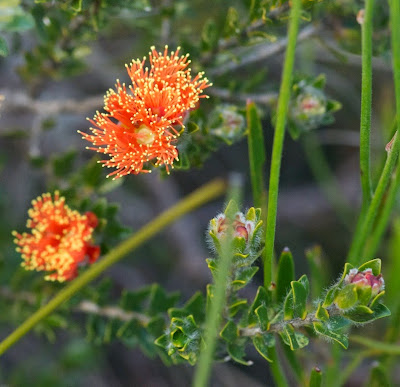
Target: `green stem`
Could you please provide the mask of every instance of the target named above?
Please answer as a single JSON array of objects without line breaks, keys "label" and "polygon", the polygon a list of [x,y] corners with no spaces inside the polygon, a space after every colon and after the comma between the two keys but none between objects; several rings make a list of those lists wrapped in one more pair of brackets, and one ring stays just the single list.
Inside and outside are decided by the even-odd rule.
[{"label": "green stem", "polygon": [[221,180],[217,179],[198,189],[176,204],[165,211],[156,218],[148,223],[141,229],[129,238],[120,244],[101,259],[64,288],[52,299],[26,320],[6,338],[0,344],[0,355],[22,338],[26,334],[38,323],[89,283],[95,279],[109,267],[117,262],[129,253],[138,247],[164,228],[186,214],[192,211],[196,208],[219,196],[225,191],[226,187],[225,183]]},{"label": "green stem", "polygon": [[338,217],[343,224],[347,227],[350,225],[349,208],[342,195],[339,187],[318,141],[314,133],[311,132],[307,134],[302,142],[306,158],[314,176],[324,193],[326,198],[329,200]]},{"label": "green stem", "polygon": [[375,256],[380,244],[385,231],[389,222],[390,216],[394,207],[396,199],[396,195],[399,190],[400,184],[400,166],[398,165],[387,193],[386,198],[375,226],[371,235],[364,249],[363,257],[367,260],[371,259]]},{"label": "green stem", "polygon": [[276,126],[275,130],[272,154],[269,186],[268,209],[266,229],[264,265],[264,285],[267,289],[272,279],[272,271],[276,225],[277,207],[279,184],[281,162],[283,145],[289,100],[290,100],[291,87],[295,56],[296,42],[300,22],[301,10],[301,0],[293,0],[290,16],[290,20],[288,36],[288,41],[278,102]]},{"label": "green stem", "polygon": [[[233,230],[228,228],[227,234],[221,244],[221,251],[219,255],[218,269],[215,275],[215,280],[211,305],[207,314],[205,325],[205,331],[206,333],[204,350],[201,351],[193,382],[193,387],[206,387],[210,376],[211,372],[217,337],[222,317],[222,313],[226,303],[227,286],[233,255],[233,248],[232,244],[233,236]],[[228,204],[232,200],[238,203],[240,194],[239,190],[239,186],[233,186],[229,193],[229,199]],[[228,224],[233,222],[236,212],[234,206],[229,206],[226,216]]]},{"label": "green stem", "polygon": [[362,336],[353,335],[349,337],[349,340],[353,342],[364,346],[370,349],[375,351],[377,353],[382,353],[386,354],[395,355],[397,356],[400,355],[400,345],[392,344],[390,344],[376,340],[370,339],[363,336]]},{"label": "green stem", "polygon": [[370,159],[370,143],[371,121],[372,87],[372,37],[374,0],[365,0],[365,6],[364,19],[361,26],[362,32],[362,79],[361,102],[360,139],[360,168],[362,192],[362,208],[367,209],[370,202],[372,191],[371,182]]},{"label": "green stem", "polygon": [[[363,222],[358,233],[356,233],[348,256],[348,261],[353,264],[357,265],[363,260],[360,255],[365,244],[368,236],[372,228],[384,195],[396,163],[400,147],[400,135],[396,132],[389,150],[387,159],[376,189],[367,211]],[[390,14],[392,34],[392,45],[393,67],[396,102],[396,115],[397,123],[400,124],[400,46],[398,43],[400,40],[400,2],[396,0],[390,1]]]},{"label": "green stem", "polygon": [[339,378],[338,385],[341,386],[345,385],[347,381],[353,373],[360,365],[365,358],[376,352],[371,353],[371,351],[365,351],[360,353],[353,357],[344,370],[341,371],[337,376],[338,380]]},{"label": "green stem", "polygon": [[277,354],[276,347],[271,347],[269,348],[268,349],[268,353],[269,357],[272,361],[272,363],[270,363],[270,367],[272,375],[273,375],[274,381],[277,387],[288,387],[289,385],[281,365],[280,359],[279,359]]},{"label": "green stem", "polygon": [[361,254],[368,237],[371,231],[389,182],[396,163],[400,147],[400,136],[396,136],[392,149],[388,152],[388,156],[383,170],[376,189],[361,226],[358,233],[354,237],[353,242],[348,255],[348,261],[352,264],[358,266],[361,262],[365,261]]}]

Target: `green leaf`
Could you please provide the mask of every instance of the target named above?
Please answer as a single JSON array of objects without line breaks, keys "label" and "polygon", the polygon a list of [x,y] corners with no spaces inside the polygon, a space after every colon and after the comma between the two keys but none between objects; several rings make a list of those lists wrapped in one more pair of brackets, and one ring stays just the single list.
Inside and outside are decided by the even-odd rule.
[{"label": "green leaf", "polygon": [[357,302],[358,301],[357,286],[356,284],[350,284],[343,287],[345,288],[340,289],[338,293],[335,298],[335,302],[338,307],[343,310],[345,310],[353,307]]},{"label": "green leaf", "polygon": [[277,281],[276,286],[277,302],[279,303],[283,301],[291,288],[291,283],[295,278],[293,257],[289,249],[285,248],[282,252],[279,261],[277,271]]},{"label": "green leaf", "polygon": [[267,290],[262,286],[261,285],[258,289],[257,293],[252,304],[249,309],[248,314],[248,325],[250,326],[259,324],[258,323],[258,318],[255,312],[256,309],[262,305],[267,306],[269,305],[269,295]]},{"label": "green leaf", "polygon": [[267,331],[269,328],[269,321],[268,310],[266,306],[265,305],[261,305],[255,310],[255,314],[257,315],[260,328],[263,331]]},{"label": "green leaf", "polygon": [[239,27],[239,15],[237,11],[234,7],[229,7],[227,14],[226,21],[225,20],[224,35],[227,37],[231,37],[229,36],[235,35],[240,32]]},{"label": "green leaf", "polygon": [[346,276],[350,271],[350,270],[354,268],[354,266],[349,263],[345,263],[344,270],[342,274],[341,278],[337,285],[340,286],[344,280]]},{"label": "green leaf", "polygon": [[227,348],[229,356],[235,361],[243,365],[249,366],[253,364],[251,361],[246,361],[244,358],[246,354],[245,354],[244,346],[245,347],[242,343],[235,344],[237,343],[230,343]]},{"label": "green leaf", "polygon": [[187,301],[184,307],[189,313],[190,314],[192,314],[197,323],[202,323],[205,319],[205,299],[203,295],[200,291],[198,291]]},{"label": "green leaf", "polygon": [[307,312],[306,308],[307,304],[307,299],[308,295],[307,290],[301,282],[297,281],[293,281],[292,280],[291,285],[293,292],[294,315],[295,317],[299,317],[302,319],[306,318]]},{"label": "green leaf", "polygon": [[358,301],[362,304],[366,305],[370,303],[372,293],[372,289],[370,286],[360,287],[360,285],[357,289],[357,293]]},{"label": "green leaf", "polygon": [[241,310],[245,309],[247,305],[247,299],[238,299],[233,302],[233,303],[229,305],[228,310],[229,308],[229,317],[232,318]]},{"label": "green leaf", "polygon": [[318,306],[317,310],[315,314],[316,318],[317,318],[322,321],[327,321],[329,318],[329,314],[327,310],[323,307],[321,303]]},{"label": "green leaf", "polygon": [[366,387],[389,387],[393,385],[390,381],[386,368],[382,365],[378,363],[372,366],[371,371],[368,383],[367,382]]},{"label": "green leaf", "polygon": [[146,287],[142,288],[137,291],[131,291],[123,290],[121,299],[120,304],[123,309],[129,311],[135,311],[140,312],[144,311],[145,306],[144,305],[145,300],[147,299],[152,289],[151,285]]},{"label": "green leaf", "polygon": [[0,56],[1,56],[5,57],[9,55],[9,52],[7,44],[4,38],[0,36]]},{"label": "green leaf", "polygon": [[322,383],[322,374],[321,370],[317,367],[314,367],[311,372],[310,378],[309,387],[321,387]]},{"label": "green leaf", "polygon": [[[256,267],[247,267],[239,271],[239,272],[235,279],[232,283],[234,291],[236,291],[242,288],[248,284],[251,280],[254,275],[256,274],[259,269],[259,267],[254,266]],[[244,238],[239,238],[242,239]]]},{"label": "green leaf", "polygon": [[228,321],[220,333],[220,335],[223,339],[229,343],[235,342],[238,337],[239,337],[237,325],[232,321]]},{"label": "green leaf", "polygon": [[381,298],[382,297],[385,295],[385,291],[382,291],[376,295],[371,302],[369,306],[369,307],[373,309],[374,307]]},{"label": "green leaf", "polygon": [[273,335],[269,333],[261,335],[257,335],[252,338],[253,345],[263,358],[267,360],[268,362],[272,362],[271,358],[269,356],[268,352],[268,348],[273,347],[275,344],[275,339]]},{"label": "green leaf", "polygon": [[344,349],[348,349],[348,341],[347,337],[343,334],[341,334],[332,330],[329,330],[325,324],[323,323],[318,322],[314,322],[313,325],[316,332],[317,333],[328,338],[333,340],[340,344]]},{"label": "green leaf", "polygon": [[201,35],[202,41],[203,46],[205,50],[212,50],[217,46],[218,42],[218,27],[214,20],[210,18],[205,23],[203,27]]},{"label": "green leaf", "polygon": [[283,340],[292,350],[294,350],[302,348],[308,345],[309,343],[309,339],[304,335],[300,333],[296,332],[291,324],[287,324],[282,332],[280,333]]},{"label": "green leaf", "polygon": [[339,291],[339,287],[337,286],[332,287],[334,288],[329,289],[326,295],[323,304],[321,305],[325,308],[329,307],[334,302],[335,298]]},{"label": "green leaf", "polygon": [[381,260],[379,259],[375,259],[365,263],[358,268],[359,271],[364,271],[367,269],[372,269],[372,272],[375,277],[381,273]]},{"label": "green leaf", "polygon": [[250,168],[250,172],[254,205],[257,207],[262,207],[264,192],[264,164],[266,159],[265,152],[263,132],[260,118],[259,117],[255,103],[249,103],[247,106],[247,117],[248,139],[248,147]]},{"label": "green leaf", "polygon": [[360,323],[368,323],[381,318],[386,317],[391,315],[390,310],[383,304],[379,303],[373,306],[375,307],[372,309],[362,305],[356,307],[343,315],[347,318],[355,322]]},{"label": "green leaf", "polygon": [[2,28],[8,32],[21,32],[26,31],[34,27],[35,24],[33,18],[30,14],[24,12],[20,12],[13,15]]},{"label": "green leaf", "polygon": [[168,295],[163,288],[157,284],[153,284],[150,296],[149,309],[148,311],[149,315],[154,315],[158,313],[162,313],[166,311],[175,305],[179,298],[179,292],[174,292]]}]

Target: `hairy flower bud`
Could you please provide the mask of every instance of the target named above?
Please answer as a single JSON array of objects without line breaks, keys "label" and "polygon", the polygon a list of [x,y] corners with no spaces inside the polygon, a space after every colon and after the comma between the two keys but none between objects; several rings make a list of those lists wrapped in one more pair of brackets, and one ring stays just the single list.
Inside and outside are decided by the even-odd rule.
[{"label": "hairy flower bud", "polygon": [[374,297],[382,291],[384,290],[385,285],[384,280],[381,273],[376,276],[372,274],[372,269],[369,268],[361,272],[356,269],[351,269],[344,279],[344,284],[356,284],[357,287],[366,288],[370,287],[372,292],[370,296]]}]

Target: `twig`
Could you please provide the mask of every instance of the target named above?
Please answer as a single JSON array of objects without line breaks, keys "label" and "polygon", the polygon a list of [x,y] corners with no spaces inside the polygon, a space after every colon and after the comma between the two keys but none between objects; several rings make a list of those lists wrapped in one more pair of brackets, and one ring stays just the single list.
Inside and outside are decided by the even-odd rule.
[{"label": "twig", "polygon": [[37,100],[32,98],[26,94],[21,92],[15,92],[3,89],[4,90],[0,90],[0,95],[4,95],[4,100],[2,104],[2,110],[4,111],[8,110],[13,111],[22,109],[46,116],[56,115],[57,114],[67,112],[72,112],[78,114],[83,114],[97,109],[103,105],[104,96],[95,96],[80,100],[67,99],[51,100]]},{"label": "twig", "polygon": [[74,310],[76,312],[81,312],[81,313],[98,315],[112,319],[117,319],[125,322],[130,321],[134,319],[145,325],[148,324],[151,318],[141,313],[135,312],[128,312],[118,307],[114,306],[107,306],[101,307],[95,303],[91,301],[87,300],[82,300]]},{"label": "twig", "polygon": [[[230,71],[236,70],[242,67],[258,61],[264,60],[267,58],[280,53],[286,48],[288,42],[287,38],[283,38],[272,44],[265,44],[257,45],[255,49],[242,58],[239,62],[234,62],[224,63],[218,67],[210,70],[208,70],[208,74],[214,77],[222,75]],[[298,36],[298,43],[315,35],[320,31],[320,27],[315,25],[309,25],[300,32]]]},{"label": "twig", "polygon": [[241,93],[231,92],[230,90],[216,87],[213,87],[208,90],[208,94],[228,101],[235,102],[240,102],[247,103],[249,100],[256,103],[266,105],[270,105],[277,100],[278,94],[274,92],[260,94],[248,93]]}]

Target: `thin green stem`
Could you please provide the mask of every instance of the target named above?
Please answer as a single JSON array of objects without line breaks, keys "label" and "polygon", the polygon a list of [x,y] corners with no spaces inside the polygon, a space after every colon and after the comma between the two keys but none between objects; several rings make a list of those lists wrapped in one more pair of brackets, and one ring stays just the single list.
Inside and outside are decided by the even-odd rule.
[{"label": "thin green stem", "polygon": [[[389,150],[387,159],[376,189],[367,211],[365,217],[359,230],[355,235],[349,253],[348,258],[349,262],[358,265],[363,259],[360,255],[372,228],[387,187],[396,163],[400,147],[400,135],[396,132]],[[400,40],[400,2],[396,0],[390,1],[390,14],[392,34],[392,44],[393,68],[396,102],[396,115],[397,123],[400,123],[400,46],[398,43]]]},{"label": "thin green stem", "polygon": [[372,199],[358,233],[354,237],[352,245],[349,252],[348,260],[352,265],[357,265],[366,260],[361,255],[362,251],[373,226],[389,182],[394,168],[396,164],[397,159],[400,148],[400,136],[396,136],[392,149],[388,152],[388,156],[383,170],[376,189]]},{"label": "thin green stem", "polygon": [[371,122],[372,88],[372,42],[373,16],[374,0],[365,0],[365,9],[363,21],[361,26],[362,32],[362,79],[361,102],[360,138],[360,168],[362,192],[362,209],[367,209],[372,195],[370,163],[370,144]]},{"label": "thin green stem", "polygon": [[370,349],[375,351],[377,353],[382,353],[386,354],[395,355],[397,356],[400,355],[400,345],[393,344],[389,344],[384,342],[367,338],[363,336],[362,336],[353,335],[349,337],[349,340],[353,342],[364,346]]},{"label": "thin green stem", "polygon": [[6,338],[0,344],[0,355],[5,353],[7,349],[16,343],[38,323],[89,283],[95,279],[109,267],[117,262],[129,253],[145,242],[168,225],[207,202],[219,196],[225,192],[226,187],[225,182],[219,179],[213,181],[198,189],[151,221],[129,238],[120,244],[115,248],[64,288],[52,299],[26,320]]},{"label": "thin green stem", "polygon": [[341,222],[348,228],[350,224],[349,206],[345,201],[335,178],[333,175],[330,167],[314,133],[311,132],[307,134],[302,142],[304,148],[304,152],[312,172],[317,182],[323,191],[327,199],[331,204]]},{"label": "thin green stem", "polygon": [[275,130],[272,154],[269,186],[268,209],[266,229],[264,264],[264,286],[268,288],[272,279],[272,272],[274,249],[274,245],[276,226],[277,206],[279,186],[280,170],[288,107],[290,96],[295,56],[296,42],[300,22],[301,10],[301,0],[293,0],[290,16],[290,20],[288,36],[288,41],[278,102],[276,126]]},{"label": "thin green stem", "polygon": [[[232,244],[233,236],[233,230],[228,228],[227,234],[221,244],[221,250],[219,257],[218,269],[215,275],[215,280],[212,301],[206,318],[205,327],[206,336],[204,350],[200,353],[198,365],[194,376],[193,387],[203,387],[207,386],[211,372],[217,337],[221,321],[223,310],[226,304],[226,298],[227,286],[233,255],[233,248]],[[239,203],[240,190],[238,186],[233,186],[229,193],[229,199]],[[226,215],[228,223],[232,223],[235,216],[235,209],[230,206]]]},{"label": "thin green stem", "polygon": [[277,387],[288,387],[289,385],[283,370],[281,366],[281,363],[279,358],[275,347],[270,347],[268,350],[268,354],[270,358],[272,361],[272,363],[270,363],[270,367],[272,375],[273,375],[274,381]]},{"label": "thin green stem", "polygon": [[337,376],[338,380],[338,384],[339,386],[343,386],[354,372],[360,365],[365,358],[375,353],[375,351],[371,352],[370,350],[368,351],[364,351],[352,357],[352,359],[344,369]]},{"label": "thin green stem", "polygon": [[371,259],[375,256],[380,244],[385,231],[389,222],[390,216],[394,207],[396,199],[396,195],[399,190],[400,186],[400,166],[398,165],[395,173],[393,177],[392,176],[392,181],[387,192],[386,198],[374,228],[370,237],[364,249],[363,257],[367,260]]}]

